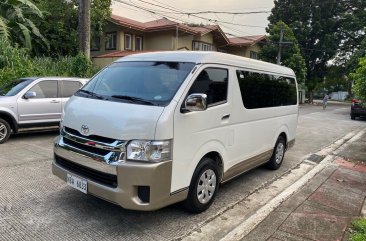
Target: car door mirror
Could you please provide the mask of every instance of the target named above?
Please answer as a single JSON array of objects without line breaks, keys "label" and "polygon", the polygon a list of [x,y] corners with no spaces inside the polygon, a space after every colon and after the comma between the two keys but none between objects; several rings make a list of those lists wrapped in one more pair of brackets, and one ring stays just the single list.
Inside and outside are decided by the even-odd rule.
[{"label": "car door mirror", "polygon": [[207,95],[205,94],[190,94],[186,99],[184,103],[184,108],[182,109],[182,113],[198,111],[203,111],[207,109]]},{"label": "car door mirror", "polygon": [[36,92],[32,91],[28,91],[30,92],[25,93],[24,98],[26,99],[35,98],[36,96]]}]

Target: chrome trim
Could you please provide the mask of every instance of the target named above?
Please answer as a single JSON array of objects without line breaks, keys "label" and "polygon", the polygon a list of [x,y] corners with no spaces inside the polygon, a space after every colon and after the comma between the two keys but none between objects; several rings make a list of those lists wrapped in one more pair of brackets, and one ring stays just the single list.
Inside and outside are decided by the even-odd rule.
[{"label": "chrome trim", "polygon": [[101,156],[78,149],[67,145],[63,143],[62,137],[58,137],[54,144],[54,151],[55,155],[59,156],[67,160],[95,170],[110,174],[117,175],[117,168],[116,163],[109,164],[106,162],[101,160]]},{"label": "chrome trim", "polygon": [[55,148],[57,146],[69,151],[70,152],[74,152],[78,154],[83,155],[93,160],[101,162],[105,162],[106,164],[113,165],[117,165],[120,163],[125,161],[126,156],[124,151],[114,152],[112,151],[105,155],[104,156],[81,149],[65,143],[63,139],[65,137],[61,136],[60,137],[57,143],[55,143]]},{"label": "chrome trim", "polygon": [[117,151],[121,152],[121,151],[125,152],[125,149],[126,141],[116,140],[112,143],[106,143],[98,141],[93,140],[86,137],[77,136],[68,132],[63,128],[61,130],[61,136],[62,136],[68,139],[76,142],[80,144],[89,146],[104,150],[113,151]]}]

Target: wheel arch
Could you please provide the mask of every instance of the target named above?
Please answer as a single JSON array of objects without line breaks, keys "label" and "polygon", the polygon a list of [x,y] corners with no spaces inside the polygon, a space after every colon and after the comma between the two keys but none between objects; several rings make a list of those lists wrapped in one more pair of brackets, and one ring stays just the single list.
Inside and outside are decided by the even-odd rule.
[{"label": "wheel arch", "polygon": [[282,125],[277,132],[274,138],[275,138],[272,143],[273,143],[273,147],[275,146],[277,141],[280,136],[282,136],[285,140],[286,148],[287,150],[289,138],[289,130],[287,126],[288,125]]},{"label": "wheel arch", "polygon": [[225,164],[224,161],[226,158],[226,154],[224,144],[218,141],[213,141],[208,143],[207,143],[201,147],[197,153],[194,158],[195,161],[192,164],[190,168],[190,179],[192,180],[193,175],[197,167],[198,167],[205,157],[207,157],[215,161],[216,165],[218,166],[219,176],[219,182],[221,182],[223,178],[224,168]]},{"label": "wheel arch", "polygon": [[10,126],[14,133],[17,133],[18,131],[18,126],[16,121],[13,115],[10,113],[4,111],[0,111],[0,118],[1,118],[8,122]]}]

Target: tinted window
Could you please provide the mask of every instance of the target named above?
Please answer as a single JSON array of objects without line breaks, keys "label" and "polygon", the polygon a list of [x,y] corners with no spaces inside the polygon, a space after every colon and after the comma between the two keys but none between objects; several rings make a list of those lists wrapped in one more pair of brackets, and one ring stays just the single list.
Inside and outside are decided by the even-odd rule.
[{"label": "tinted window", "polygon": [[29,91],[34,92],[36,92],[36,97],[34,98],[55,98],[58,96],[57,93],[58,92],[57,89],[58,89],[57,85],[57,81],[44,81],[40,82],[31,88]]},{"label": "tinted window", "polygon": [[91,98],[97,98],[112,101],[117,101],[130,103],[131,102],[138,104],[150,104],[163,106],[169,103],[182,83],[195,65],[194,63],[172,62],[119,62],[111,65],[99,73],[83,87],[82,91],[78,91],[76,95]]},{"label": "tinted window", "polygon": [[297,96],[295,79],[291,78],[274,75],[263,74],[245,71],[241,71],[237,70],[237,76],[239,83],[241,93],[244,106],[248,109],[262,108],[271,107],[293,105],[297,105]]},{"label": "tinted window", "polygon": [[63,90],[63,94],[62,97],[69,97],[73,95],[78,89],[82,87],[82,84],[80,82],[76,81],[62,81]]},{"label": "tinted window", "polygon": [[212,68],[206,68],[199,74],[197,78],[194,82],[190,89],[189,94],[196,93],[203,93],[207,95],[207,104],[210,105],[225,101],[227,100],[228,80],[228,69]]}]

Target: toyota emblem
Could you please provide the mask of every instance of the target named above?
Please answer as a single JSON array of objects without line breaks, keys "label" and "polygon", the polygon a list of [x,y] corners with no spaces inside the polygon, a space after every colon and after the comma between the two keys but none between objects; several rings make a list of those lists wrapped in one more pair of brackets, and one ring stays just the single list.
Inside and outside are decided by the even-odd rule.
[{"label": "toyota emblem", "polygon": [[82,125],[81,128],[81,134],[86,135],[89,133],[89,127],[86,125]]}]

